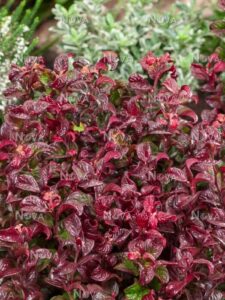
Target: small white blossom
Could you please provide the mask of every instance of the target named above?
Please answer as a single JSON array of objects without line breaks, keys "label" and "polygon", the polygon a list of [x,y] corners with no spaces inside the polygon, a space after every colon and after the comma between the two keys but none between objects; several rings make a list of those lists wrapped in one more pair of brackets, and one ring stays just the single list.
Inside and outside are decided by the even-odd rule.
[{"label": "small white blossom", "polygon": [[[0,54],[0,110],[4,110],[6,104],[9,104],[9,101],[4,98],[3,93],[4,91],[7,87],[9,83],[8,75],[10,68],[11,64],[17,64],[21,62],[23,58],[23,56],[27,50],[28,48],[28,43],[25,39],[24,37],[24,33],[28,32],[29,30],[28,26],[24,25],[22,32],[17,38],[13,47],[10,52],[11,53],[4,53],[4,50],[1,49]],[[6,38],[10,37],[12,25],[11,20],[11,16],[7,16],[3,18],[3,19],[0,23],[0,44],[2,44]]]}]

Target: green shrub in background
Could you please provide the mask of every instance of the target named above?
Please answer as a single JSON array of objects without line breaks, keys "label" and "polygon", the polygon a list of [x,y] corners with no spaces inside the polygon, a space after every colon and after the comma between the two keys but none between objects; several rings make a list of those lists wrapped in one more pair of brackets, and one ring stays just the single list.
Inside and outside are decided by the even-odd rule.
[{"label": "green shrub in background", "polygon": [[[225,1],[223,0],[219,0],[218,3],[218,9],[216,10],[215,11],[212,17],[212,21],[213,21],[210,25],[210,29],[211,29],[214,35],[212,40],[214,44],[214,49],[215,47],[216,52],[218,52],[221,59],[225,60]],[[211,51],[210,55],[212,53]]]},{"label": "green shrub in background", "polygon": [[96,60],[101,50],[112,50],[118,53],[120,60],[120,66],[116,75],[124,79],[132,72],[141,70],[137,61],[149,50],[154,51],[155,55],[160,55],[166,51],[170,52],[178,65],[180,84],[193,84],[193,78],[189,71],[191,63],[200,57],[200,49],[205,43],[206,39],[209,34],[208,23],[201,15],[201,11],[196,9],[196,2],[192,0],[190,4],[177,3],[166,13],[158,13],[154,12],[154,5],[153,1],[138,1],[129,1],[124,5],[124,1],[120,1],[114,8],[109,10],[106,6],[106,1],[102,0],[84,0],[80,1],[74,1],[74,4],[67,9],[61,5],[56,5],[53,12],[57,21],[57,27],[51,29],[61,35],[61,46],[64,50],[75,53],[78,56],[87,58],[91,61]]},{"label": "green shrub in background", "polygon": [[36,0],[34,5],[32,9],[26,9],[27,1],[25,0],[20,2],[16,9],[10,14],[14,1],[8,0],[6,4],[0,8],[0,75],[0,110],[3,110],[7,100],[4,99],[3,92],[6,88],[8,83],[8,74],[10,67],[12,63],[18,64],[22,64],[24,60],[31,52],[37,44],[38,40],[37,38],[33,39],[33,35],[36,28],[40,20],[36,16],[38,10],[43,0]]}]

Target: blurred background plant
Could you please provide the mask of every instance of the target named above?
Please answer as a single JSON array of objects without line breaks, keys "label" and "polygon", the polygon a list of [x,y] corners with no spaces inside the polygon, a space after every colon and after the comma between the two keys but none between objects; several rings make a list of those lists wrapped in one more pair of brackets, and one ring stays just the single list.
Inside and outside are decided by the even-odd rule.
[{"label": "blurred background plant", "polygon": [[21,1],[19,5],[15,9],[11,10],[14,5],[14,0],[8,0],[0,9],[0,76],[1,77],[0,84],[0,110],[4,110],[3,109],[6,103],[5,98],[4,100],[3,92],[6,88],[9,81],[8,78],[8,72],[12,63],[21,65],[26,57],[28,56],[38,43],[38,38],[33,38],[35,30],[39,22],[39,19],[36,15],[41,5],[43,0],[37,0],[31,10],[26,8],[27,1]]},{"label": "blurred background plant", "polygon": [[157,55],[161,55],[166,51],[170,52],[178,66],[179,78],[181,84],[190,84],[194,85],[193,77],[190,73],[190,66],[194,59],[200,59],[201,49],[205,44],[206,40],[210,34],[207,18],[203,18],[202,13],[202,8],[197,8],[195,0],[191,1],[187,4],[180,2],[175,3],[167,12],[158,12],[154,9],[156,1],[119,1],[114,5],[112,9],[108,9],[107,4],[105,0],[77,0],[67,9],[61,5],[57,4],[53,10],[57,24],[52,30],[61,36],[61,49],[93,61],[97,60],[101,50],[112,50],[118,53],[120,60],[120,65],[116,76],[120,78],[127,78],[129,73],[140,71],[140,67],[137,61],[148,51],[152,51]]},{"label": "blurred background plant", "polygon": [[0,1],[0,73],[0,111],[2,111],[7,103],[3,96],[3,92],[6,88],[9,81],[8,78],[8,73],[11,63],[22,65],[25,58],[32,54],[44,54],[45,50],[53,44],[51,42],[40,46],[38,43],[39,39],[35,36],[38,26],[43,23],[48,19],[53,18],[51,10],[56,3],[60,3],[62,5],[71,4],[71,0],[63,0],[49,1],[37,0],[33,1],[29,0],[18,1],[12,0]]},{"label": "blurred background plant", "polygon": [[214,34],[212,39],[211,40],[211,44],[213,40],[213,46],[219,55],[221,59],[225,60],[225,1],[223,0],[219,0],[218,3],[218,7],[215,11],[211,18],[212,22],[210,25],[210,28],[213,34]]}]

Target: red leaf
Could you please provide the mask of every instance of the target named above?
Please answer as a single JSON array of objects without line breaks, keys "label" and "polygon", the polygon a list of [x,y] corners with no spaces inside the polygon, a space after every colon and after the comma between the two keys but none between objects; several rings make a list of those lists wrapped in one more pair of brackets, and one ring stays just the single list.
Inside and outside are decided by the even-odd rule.
[{"label": "red leaf", "polygon": [[169,213],[162,212],[158,212],[157,216],[158,220],[158,221],[163,223],[164,222],[170,222],[168,221],[172,222],[176,222],[177,220],[177,216],[168,214]]},{"label": "red leaf", "polygon": [[34,192],[40,192],[40,190],[38,184],[32,175],[19,175],[16,179],[16,180],[15,184],[17,188],[27,191]]},{"label": "red leaf", "polygon": [[169,156],[165,153],[158,153],[156,157],[156,163],[160,162],[158,161],[163,159],[169,161],[170,160]]},{"label": "red leaf", "polygon": [[18,268],[13,267],[13,263],[9,259],[3,258],[5,259],[0,259],[0,277],[2,278],[6,277],[10,277],[18,274],[22,271]]},{"label": "red leaf", "polygon": [[144,79],[140,74],[132,74],[129,78],[129,83],[131,88],[135,90],[146,91],[144,92],[148,91],[152,91],[152,87],[149,83],[148,80]]},{"label": "red leaf", "polygon": [[83,256],[85,256],[89,254],[92,250],[94,248],[95,242],[94,240],[85,238],[82,242],[82,250]]},{"label": "red leaf", "polygon": [[0,149],[5,148],[3,147],[13,146],[13,148],[16,147],[16,143],[14,141],[8,140],[1,140],[0,143]]},{"label": "red leaf", "polygon": [[110,279],[114,277],[119,277],[115,275],[114,275],[111,273],[103,269],[99,266],[95,268],[91,274],[91,278],[96,281],[100,282],[104,282],[109,280]]},{"label": "red leaf", "polygon": [[213,263],[208,260],[200,258],[201,259],[196,259],[192,262],[195,264],[203,264],[207,265],[208,269],[210,274],[213,274],[214,272],[215,267],[214,267]]},{"label": "red leaf", "polygon": [[64,221],[64,224],[66,229],[73,237],[77,237],[79,234],[81,230],[81,222],[79,217],[74,213],[71,214],[71,215],[67,217]]},{"label": "red leaf", "polygon": [[11,227],[4,229],[0,230],[0,241],[8,242],[13,243],[22,243],[24,240],[23,235],[18,226],[18,229],[15,227]]},{"label": "red leaf", "polygon": [[173,65],[171,58],[169,54],[169,53],[164,54],[163,56],[159,57],[154,56],[152,52],[148,52],[146,56],[145,57],[141,59],[141,65],[143,69],[147,71],[150,77],[150,78],[154,79],[159,78],[166,72],[172,69]]},{"label": "red leaf", "polygon": [[217,73],[224,72],[225,70],[225,62],[224,61],[220,61],[215,64],[213,69],[215,73]]},{"label": "red leaf", "polygon": [[187,178],[185,174],[182,170],[175,167],[170,168],[167,172],[167,176],[171,179],[181,182],[188,182]]},{"label": "red leaf", "polygon": [[140,281],[141,285],[146,285],[150,283],[154,277],[155,276],[155,272],[153,267],[149,266],[150,267],[147,267],[142,270],[141,269],[140,276]]},{"label": "red leaf", "polygon": [[106,163],[110,161],[112,159],[120,159],[121,157],[121,153],[117,151],[109,151],[104,157],[104,163]]},{"label": "red leaf", "polygon": [[111,51],[103,51],[104,59],[106,59],[107,65],[108,63],[111,67],[111,70],[115,70],[117,67],[119,59],[117,54],[115,52]]},{"label": "red leaf", "polygon": [[69,92],[78,92],[82,91],[83,93],[88,91],[88,87],[86,82],[83,80],[71,80],[68,84],[67,88]]},{"label": "red leaf", "polygon": [[183,290],[185,286],[191,282],[194,278],[194,276],[192,275],[188,275],[184,280],[180,281],[174,281],[169,283],[166,288],[166,292],[169,297],[173,297],[177,295],[179,292]]},{"label": "red leaf", "polygon": [[186,163],[185,161],[188,176],[192,177],[191,178],[193,177],[191,169],[192,165],[193,165],[199,162],[199,160],[194,158],[190,158],[186,160]]},{"label": "red leaf", "polygon": [[40,198],[36,196],[31,195],[26,197],[21,201],[20,206],[22,211],[29,212],[43,212],[43,213],[48,211],[48,207],[45,201],[44,201]]},{"label": "red leaf", "polygon": [[66,199],[60,206],[57,211],[57,215],[59,216],[61,214],[65,211],[71,210],[77,212],[78,216],[82,215],[84,207],[85,206],[90,206],[92,203],[92,199],[91,195],[83,193],[79,191],[77,191],[75,192],[70,194]]},{"label": "red leaf", "polygon": [[149,161],[151,157],[151,148],[149,143],[142,143],[137,145],[137,155],[139,159],[145,163]]},{"label": "red leaf", "polygon": [[62,73],[60,74],[67,72],[68,68],[68,56],[64,54],[62,54],[56,58],[54,64],[54,71],[59,74]]},{"label": "red leaf", "polygon": [[192,71],[193,76],[199,80],[207,81],[209,77],[204,67],[198,64],[192,64],[191,69],[191,73]]},{"label": "red leaf", "polygon": [[163,87],[164,85],[167,89],[169,91],[174,94],[177,94],[179,92],[179,88],[177,83],[175,79],[171,78],[166,79],[163,83]]},{"label": "red leaf", "polygon": [[52,237],[52,232],[50,228],[50,227],[45,224],[39,223],[40,222],[36,222],[34,223],[30,226],[29,227],[29,228],[31,232],[30,233],[30,237],[32,238],[38,235],[39,234],[45,234],[47,239],[50,239],[51,235]]},{"label": "red leaf", "polygon": [[132,97],[127,103],[127,110],[130,115],[134,116],[138,116],[140,113],[141,112],[138,104],[138,100],[141,98],[138,96],[134,96],[136,97]]},{"label": "red leaf", "polygon": [[194,177],[191,183],[191,185],[194,191],[196,190],[196,188],[197,184],[201,182],[212,183],[214,181],[212,176],[211,176],[208,174],[206,174],[200,173],[196,175],[195,178]]},{"label": "red leaf", "polygon": [[8,153],[0,152],[0,161],[8,160],[9,158],[9,154]]},{"label": "red leaf", "polygon": [[115,84],[115,81],[109,77],[105,76],[101,76],[97,79],[96,84],[96,85],[101,87],[103,85],[108,84],[111,89]]},{"label": "red leaf", "polygon": [[183,117],[187,117],[191,119],[192,119],[192,120],[193,123],[197,123],[198,119],[198,115],[191,109],[186,107],[180,106],[177,111],[177,112],[179,115],[179,116]]}]

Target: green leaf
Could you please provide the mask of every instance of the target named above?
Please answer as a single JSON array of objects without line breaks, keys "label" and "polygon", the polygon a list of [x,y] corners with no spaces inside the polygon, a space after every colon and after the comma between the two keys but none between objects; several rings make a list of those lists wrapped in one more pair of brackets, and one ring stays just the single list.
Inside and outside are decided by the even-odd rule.
[{"label": "green leaf", "polygon": [[59,238],[61,238],[63,240],[69,240],[71,237],[69,233],[65,230],[61,230],[63,231],[59,232]]},{"label": "green leaf", "polygon": [[50,299],[51,300],[66,300],[69,298],[67,297],[66,299],[64,295],[58,295],[60,296],[55,296]]},{"label": "green leaf", "polygon": [[111,28],[114,27],[114,22],[115,24],[113,16],[111,13],[107,13],[106,18],[107,21]]},{"label": "green leaf", "polygon": [[26,32],[25,37],[27,40],[31,39],[34,34],[35,31],[39,23],[39,19],[37,16],[32,22],[32,24],[31,24],[28,32]]},{"label": "green leaf", "polygon": [[133,261],[126,259],[125,258],[124,262],[119,264],[115,266],[115,269],[123,272],[133,273],[136,276],[138,276],[139,273],[138,268]]},{"label": "green leaf", "polygon": [[26,1],[24,0],[20,2],[20,3],[14,11],[12,15],[12,23],[18,22],[22,14],[23,14],[26,3]]},{"label": "green leaf", "polygon": [[121,98],[121,96],[118,90],[113,90],[111,93],[110,100],[117,108],[120,104]]},{"label": "green leaf", "polygon": [[42,271],[49,266],[50,262],[50,259],[41,259],[38,261],[37,268],[38,272],[41,272]]},{"label": "green leaf", "polygon": [[73,130],[77,132],[83,132],[85,129],[85,125],[82,123],[81,122],[79,126],[78,124],[78,126],[74,124],[73,126]]},{"label": "green leaf", "polygon": [[151,291],[147,288],[143,287],[139,284],[137,282],[135,283],[124,290],[126,297],[127,300],[142,300],[144,296],[148,294]]},{"label": "green leaf", "polygon": [[75,300],[79,299],[80,295],[78,291],[77,290],[73,290],[73,296],[74,300]]},{"label": "green leaf", "polygon": [[130,259],[125,259],[124,264],[126,267],[127,268],[135,273],[138,273],[138,268],[133,261],[129,260]]},{"label": "green leaf", "polygon": [[31,15],[30,19],[32,25],[33,21],[33,20],[39,9],[43,1],[44,0],[36,0],[34,6],[32,8]]},{"label": "green leaf", "polygon": [[27,49],[23,55],[23,61],[24,59],[24,58],[28,56],[33,50],[35,48],[39,41],[38,36],[36,39],[35,37],[29,45]]},{"label": "green leaf", "polygon": [[213,250],[210,248],[209,247],[206,251],[206,256],[208,260],[211,260],[213,255]]},{"label": "green leaf", "polygon": [[8,0],[5,5],[7,9],[10,9],[13,4],[14,4],[14,0]]},{"label": "green leaf", "polygon": [[164,266],[158,266],[155,271],[155,274],[162,283],[168,283],[169,281],[169,273],[166,267]]},{"label": "green leaf", "polygon": [[44,73],[42,75],[41,73],[40,79],[41,83],[44,83],[42,84],[47,85],[49,81],[49,77],[48,74]]},{"label": "green leaf", "polygon": [[149,286],[149,287],[155,291],[159,291],[161,288],[161,284],[159,280],[157,279],[159,278],[154,277]]}]

